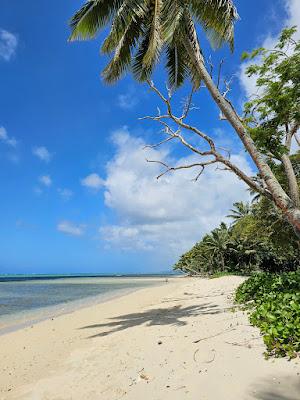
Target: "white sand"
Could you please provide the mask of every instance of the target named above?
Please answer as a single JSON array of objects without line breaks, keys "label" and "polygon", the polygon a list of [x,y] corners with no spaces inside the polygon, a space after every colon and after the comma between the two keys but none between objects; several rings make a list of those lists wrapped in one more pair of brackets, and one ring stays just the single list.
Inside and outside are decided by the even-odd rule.
[{"label": "white sand", "polygon": [[238,277],[225,277],[212,280],[185,278],[170,279],[168,284],[158,287],[147,288],[110,301],[73,312],[0,337],[0,399],[61,400],[185,400],[247,400],[251,399],[272,400],[300,400],[300,361],[283,359],[265,360],[263,356],[264,346],[258,330],[250,326],[246,314],[230,311],[232,292],[243,279]]}]

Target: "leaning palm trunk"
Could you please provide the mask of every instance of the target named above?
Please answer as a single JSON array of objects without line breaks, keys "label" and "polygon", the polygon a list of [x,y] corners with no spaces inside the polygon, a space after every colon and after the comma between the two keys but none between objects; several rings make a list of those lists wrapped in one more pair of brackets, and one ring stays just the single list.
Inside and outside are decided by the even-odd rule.
[{"label": "leaning palm trunk", "polygon": [[[289,222],[293,227],[296,234],[300,239],[300,210],[299,205],[288,196],[280,184],[264,158],[255,145],[253,140],[247,131],[236,112],[228,101],[224,97],[214,83],[210,75],[205,66],[203,58],[200,50],[195,27],[192,20],[190,20],[188,26],[189,31],[188,34],[189,39],[184,42],[186,50],[212,97],[241,140],[256,166],[261,176],[267,187],[269,193],[269,197],[283,213]],[[299,197],[299,191],[293,185],[294,195]],[[287,174],[289,181],[292,180],[291,174]],[[293,168],[291,172],[293,173]]]},{"label": "leaning palm trunk", "polygon": [[[251,188],[268,197],[281,210],[300,238],[300,202],[296,176],[288,156],[283,155],[282,161],[289,187],[288,193],[282,187],[231,104],[227,101],[214,83],[205,66],[201,53],[194,22],[202,26],[216,42],[217,46],[227,41],[233,49],[234,29],[234,22],[239,18],[232,0],[96,0],[86,0],[86,4],[72,17],[71,24],[72,32],[70,40],[95,38],[98,32],[106,26],[111,24],[111,29],[102,46],[102,51],[106,54],[114,51],[111,60],[103,72],[106,82],[115,82],[130,68],[139,81],[148,81],[164,49],[166,49],[167,61],[166,65],[171,85],[178,88],[184,81],[187,76],[191,79],[195,87],[199,87],[200,79],[204,82],[213,99],[235,131],[255,164],[264,183],[264,189],[259,186],[236,166],[219,154],[217,159],[237,175]],[[210,162],[199,164],[203,167]],[[187,124],[181,124],[185,129]],[[174,118],[176,123],[181,121]]]}]

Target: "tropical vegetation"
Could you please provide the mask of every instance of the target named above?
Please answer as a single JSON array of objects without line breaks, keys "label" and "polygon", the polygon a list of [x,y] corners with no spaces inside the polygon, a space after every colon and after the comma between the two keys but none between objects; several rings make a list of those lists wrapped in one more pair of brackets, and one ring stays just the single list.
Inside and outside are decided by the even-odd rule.
[{"label": "tropical vegetation", "polygon": [[267,349],[266,356],[286,356],[293,358],[300,354],[300,270],[293,272],[287,272],[280,274],[262,273],[253,275],[238,288],[235,297],[237,303],[246,304],[249,309],[250,315],[250,322],[254,325],[260,328]]},{"label": "tropical vegetation", "polygon": [[[162,55],[166,54],[166,67],[173,90],[187,79],[191,80],[195,90],[200,87],[200,81],[204,83],[212,98],[221,110],[223,116],[235,131],[257,168],[260,179],[255,181],[249,177],[217,152],[214,145],[208,153],[202,149],[197,149],[198,157],[215,156],[215,162],[223,163],[257,192],[270,199],[285,216],[300,238],[300,206],[299,191],[296,185],[295,171],[289,157],[291,140],[295,136],[300,124],[299,105],[299,86],[300,44],[293,39],[294,28],[284,30],[276,47],[271,53],[264,49],[258,49],[251,54],[251,58],[261,55],[262,62],[248,68],[248,75],[258,75],[257,86],[263,91],[259,101],[250,101],[247,107],[246,118],[241,118],[231,102],[226,99],[219,86],[215,84],[206,66],[198,38],[197,26],[201,25],[214,45],[219,46],[224,42],[228,42],[233,50],[234,42],[234,23],[239,18],[232,0],[89,0],[74,14],[70,22],[71,30],[70,40],[95,38],[101,29],[109,25],[109,32],[101,48],[102,52],[108,54],[113,53],[111,60],[103,72],[106,82],[115,82],[127,71],[131,71],[138,80],[143,81],[149,80],[155,67]],[[282,164],[288,181],[288,190],[283,189],[274,172],[273,165],[274,160]],[[183,122],[175,118],[175,122]]]},{"label": "tropical vegetation", "polygon": [[[270,50],[262,48],[243,54],[243,59],[256,60],[247,69],[248,77],[255,77],[257,90],[245,105],[243,114],[239,115],[231,100],[227,98],[229,87],[224,92],[219,84],[219,75],[216,84],[208,68],[198,40],[198,26],[203,28],[213,46],[218,47],[223,43],[228,43],[233,51],[234,44],[234,25],[239,17],[232,0],[88,0],[74,15],[70,21],[71,31],[70,40],[94,39],[103,28],[110,27],[101,48],[102,53],[111,55],[110,61],[103,71],[104,80],[109,83],[115,82],[127,72],[131,72],[138,81],[146,81],[164,104],[167,113],[148,118],[160,123],[166,136],[157,146],[174,139],[196,155],[200,161],[187,165],[172,167],[158,161],[166,170],[160,175],[183,168],[198,168],[197,180],[205,168],[215,163],[236,174],[255,195],[253,204],[235,203],[229,215],[233,222],[228,226],[223,222],[180,258],[174,268],[192,274],[238,273],[255,274],[239,288],[236,295],[237,302],[245,302],[251,309],[251,322],[261,328],[269,354],[294,356],[299,352],[300,334],[299,288],[300,236],[300,159],[298,130],[300,126],[300,42],[293,39],[297,28],[284,29],[275,48]],[[185,105],[181,116],[174,115],[171,101],[172,93],[188,79],[192,84],[192,93],[204,85],[220,110],[222,119],[230,124],[257,169],[256,176],[250,176],[233,163],[229,151],[225,156],[216,144],[213,135],[206,134],[198,127],[190,125],[188,121],[192,95]],[[168,74],[170,88],[166,97],[150,80],[154,70],[160,59],[166,60],[165,67]],[[293,151],[293,140],[299,151]],[[194,134],[197,140],[187,140]]]},{"label": "tropical vegetation", "polygon": [[240,202],[236,203],[228,216],[233,221],[229,226],[222,222],[220,226],[204,236],[201,241],[195,244],[192,249],[181,256],[174,268],[190,274],[211,275],[221,272],[229,272],[241,274],[248,274],[254,271],[260,271],[277,272],[295,270],[300,266],[300,248],[298,240],[291,227],[270,201],[263,198],[251,205]]},{"label": "tropical vegetation", "polygon": [[250,314],[250,322],[260,328],[266,347],[266,356],[286,356],[293,358],[300,354],[300,248],[299,243],[290,226],[269,200],[263,198],[255,200],[252,204],[239,202],[235,203],[228,216],[232,222],[228,227],[224,222],[217,228],[208,234],[189,251],[182,255],[174,267],[176,269],[192,275],[200,275],[216,277],[228,274],[235,274],[251,276],[238,287],[235,296],[236,303],[245,305]]},{"label": "tropical vegetation", "polygon": [[252,204],[239,202],[235,203],[228,217],[233,221],[229,227],[224,223],[208,234],[189,251],[182,255],[174,268],[189,274],[216,277],[229,274],[236,274],[250,276],[247,280],[238,287],[235,296],[236,304],[242,304],[249,311],[251,323],[260,328],[266,347],[266,356],[286,356],[293,358],[300,354],[300,246],[290,226],[271,203],[262,198]]}]

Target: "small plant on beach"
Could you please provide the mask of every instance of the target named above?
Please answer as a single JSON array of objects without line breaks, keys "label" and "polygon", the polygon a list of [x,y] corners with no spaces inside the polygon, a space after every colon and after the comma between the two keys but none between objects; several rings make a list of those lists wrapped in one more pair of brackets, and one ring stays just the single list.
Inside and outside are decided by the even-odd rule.
[{"label": "small plant on beach", "polygon": [[297,271],[279,274],[261,273],[252,276],[237,288],[235,299],[238,304],[246,304],[249,310],[251,323],[260,328],[267,350],[266,355],[279,357],[286,356],[293,358],[300,354],[300,270]]}]

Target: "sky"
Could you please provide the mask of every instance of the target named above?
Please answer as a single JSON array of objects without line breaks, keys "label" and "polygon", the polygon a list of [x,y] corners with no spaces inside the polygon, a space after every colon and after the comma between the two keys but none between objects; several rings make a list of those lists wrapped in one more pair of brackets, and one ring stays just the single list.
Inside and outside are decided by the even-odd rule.
[{"label": "sky", "polygon": [[[68,19],[83,4],[83,0],[31,0],[23,1],[1,0],[0,13],[0,273],[67,273],[71,272],[126,273],[139,273],[168,271],[181,254],[222,221],[231,222],[225,217],[233,202],[249,200],[247,188],[230,172],[208,168],[195,183],[196,170],[177,171],[156,179],[162,170],[161,164],[147,163],[146,159],[158,160],[173,166],[196,162],[196,157],[175,143],[145,150],[145,145],[158,142],[163,138],[160,128],[154,121],[141,121],[140,117],[155,114],[161,105],[158,98],[144,85],[135,82],[129,74],[113,86],[106,85],[101,79],[100,73],[108,60],[98,52],[105,34],[90,42],[68,42]],[[255,83],[244,76],[245,64],[241,64],[240,57],[242,52],[262,45],[273,46],[282,27],[298,24],[300,20],[300,0],[254,0],[250,2],[238,0],[236,4],[240,16],[235,33],[235,50],[232,55],[226,46],[217,51],[212,49],[203,33],[198,32],[205,57],[211,56],[216,71],[220,60],[224,59],[222,76],[232,80],[230,99],[240,111],[246,96],[255,91]],[[219,111],[202,89],[194,97],[190,121],[213,137],[219,145],[231,149],[231,159],[251,176],[256,170],[225,120],[220,122]],[[174,95],[174,108],[178,112],[190,88],[188,83]],[[162,66],[158,66],[153,79],[161,90],[165,89],[166,76]]]}]

